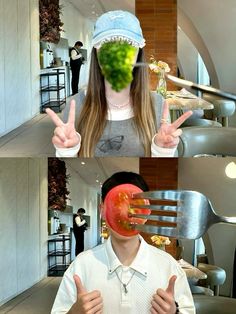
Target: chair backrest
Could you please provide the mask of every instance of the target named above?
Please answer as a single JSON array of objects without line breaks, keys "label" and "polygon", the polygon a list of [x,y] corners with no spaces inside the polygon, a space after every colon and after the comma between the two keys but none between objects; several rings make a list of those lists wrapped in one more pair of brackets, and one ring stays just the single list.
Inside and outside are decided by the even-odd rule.
[{"label": "chair backrest", "polygon": [[180,157],[191,157],[204,154],[209,155],[217,155],[232,156],[236,156],[236,128],[207,127],[186,127],[182,129],[183,133],[180,137],[180,142],[178,146],[178,153]]},{"label": "chair backrest", "polygon": [[213,113],[216,118],[224,117],[228,117],[233,115],[235,111],[235,103],[233,100],[229,100],[224,98],[222,98],[212,95],[204,93],[202,97],[207,101],[213,104],[214,106]]},{"label": "chair backrest", "polygon": [[225,314],[235,314],[236,306],[236,299],[224,297],[216,296],[197,295],[193,295],[195,305],[196,309],[196,314]]},{"label": "chair backrest", "polygon": [[222,124],[216,121],[200,118],[188,118],[181,126],[181,128],[184,127],[196,126],[207,127],[222,127]]}]

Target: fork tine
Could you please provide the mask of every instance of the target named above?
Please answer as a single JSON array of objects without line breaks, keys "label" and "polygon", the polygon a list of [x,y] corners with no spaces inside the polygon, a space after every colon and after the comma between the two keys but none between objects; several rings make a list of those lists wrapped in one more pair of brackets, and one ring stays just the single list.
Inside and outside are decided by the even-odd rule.
[{"label": "fork tine", "polygon": [[133,194],[133,198],[135,199],[139,198],[155,200],[155,199],[166,200],[177,201],[181,199],[181,193],[180,191],[168,190],[161,190],[159,191],[151,191],[139,193]]},{"label": "fork tine", "polygon": [[162,205],[156,205],[150,204],[152,205],[131,205],[130,208],[143,209],[145,208],[153,210],[166,210],[171,212],[172,210],[174,214],[178,209],[178,206]]},{"label": "fork tine", "polygon": [[141,218],[150,220],[157,221],[167,222],[176,223],[177,221],[177,217],[175,216],[176,217],[170,216],[165,216],[151,215],[135,214],[130,214],[129,217]]},{"label": "fork tine", "polygon": [[161,235],[171,237],[177,237],[177,229],[174,227],[162,227],[151,225],[143,224],[145,225],[136,225],[135,228],[137,230],[149,233],[152,233]]}]

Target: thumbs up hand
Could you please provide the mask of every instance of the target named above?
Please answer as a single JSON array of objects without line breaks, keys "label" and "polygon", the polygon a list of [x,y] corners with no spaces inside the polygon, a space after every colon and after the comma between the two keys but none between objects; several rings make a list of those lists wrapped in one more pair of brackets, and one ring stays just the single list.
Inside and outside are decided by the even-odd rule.
[{"label": "thumbs up hand", "polygon": [[102,314],[103,304],[102,298],[100,292],[96,290],[89,292],[87,292],[83,285],[79,276],[78,275],[74,275],[74,279],[77,291],[77,299],[76,301],[69,311],[68,314],[98,314]]},{"label": "thumbs up hand", "polygon": [[151,313],[154,314],[175,314],[177,309],[176,310],[176,306],[174,296],[174,290],[175,282],[177,278],[176,276],[172,276],[169,281],[169,282],[168,286],[166,290],[160,289],[157,290],[156,294],[153,295],[153,299],[151,302],[152,307],[151,308]]}]

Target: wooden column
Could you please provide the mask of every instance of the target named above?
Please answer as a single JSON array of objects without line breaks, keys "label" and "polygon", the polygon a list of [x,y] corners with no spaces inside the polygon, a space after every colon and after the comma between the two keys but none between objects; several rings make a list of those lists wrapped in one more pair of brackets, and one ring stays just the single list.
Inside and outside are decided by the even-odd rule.
[{"label": "wooden column", "polygon": [[[171,70],[170,74],[177,75],[177,0],[135,0],[135,9],[136,15],[140,21],[144,36],[146,40],[146,45],[145,49],[147,62],[148,60],[152,54],[156,60],[160,60],[168,63]],[[155,89],[157,82],[157,78],[155,74],[151,74],[150,79],[150,83],[151,89]],[[168,82],[168,90],[176,90],[176,86],[169,81]]]},{"label": "wooden column", "polygon": [[[148,184],[150,190],[165,190],[172,189],[174,190],[178,188],[178,158],[140,158],[139,165],[139,172]],[[166,246],[166,251],[170,253],[174,257],[176,257],[176,239],[171,238],[171,245]],[[150,234],[142,233],[142,235],[148,243],[152,244],[150,238]]]}]

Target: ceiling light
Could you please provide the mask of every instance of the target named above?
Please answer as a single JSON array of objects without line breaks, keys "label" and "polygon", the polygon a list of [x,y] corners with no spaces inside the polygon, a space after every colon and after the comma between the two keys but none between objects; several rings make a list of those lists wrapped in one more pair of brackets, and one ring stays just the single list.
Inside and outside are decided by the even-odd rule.
[{"label": "ceiling light", "polygon": [[83,161],[82,160],[81,165],[85,165],[85,162]]},{"label": "ceiling light", "polygon": [[96,180],[97,183],[99,183],[99,180]]},{"label": "ceiling light", "polygon": [[234,162],[230,162],[225,168],[225,172],[227,176],[228,177],[232,179],[236,179],[236,163]]}]

